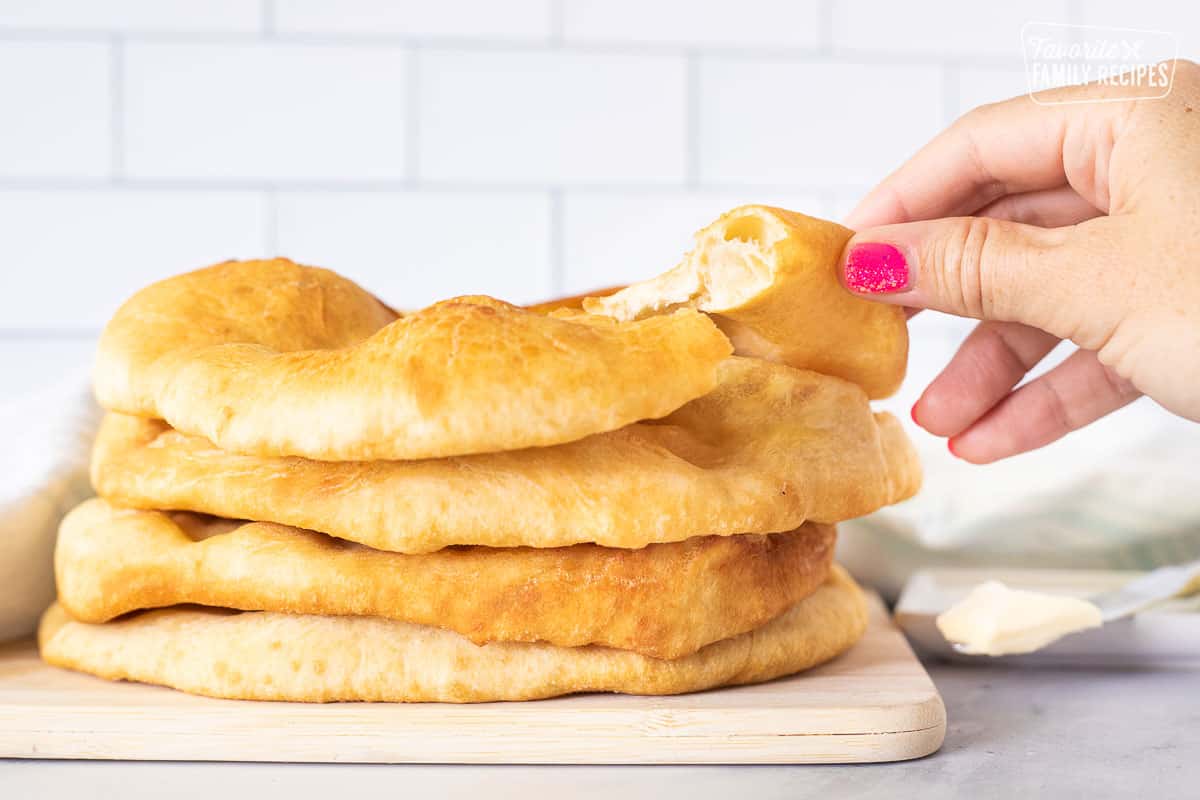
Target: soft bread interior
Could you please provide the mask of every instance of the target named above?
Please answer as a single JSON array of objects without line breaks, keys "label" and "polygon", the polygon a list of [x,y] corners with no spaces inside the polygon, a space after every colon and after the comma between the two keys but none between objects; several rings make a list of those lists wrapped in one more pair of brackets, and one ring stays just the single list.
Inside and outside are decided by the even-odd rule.
[{"label": "soft bread interior", "polygon": [[687,308],[707,312],[734,346],[736,354],[762,358],[839,377],[859,384],[872,399],[892,395],[903,379],[907,357],[907,329],[901,308],[867,301],[848,293],[839,283],[837,268],[842,249],[853,233],[840,225],[781,209],[762,206],[744,206],[728,212],[696,235],[694,248],[674,268],[653,279],[637,283],[608,296],[587,298],[581,302],[587,312],[630,322]]},{"label": "soft bread interior", "polygon": [[589,299],[584,304],[589,310],[622,320],[635,320],[685,307],[716,313],[741,305],[770,286],[775,278],[776,270],[771,253],[773,247],[788,234],[786,229],[776,220],[752,207],[746,207],[697,233],[694,249],[686,254],[680,264],[655,278],[632,285],[614,295]]}]

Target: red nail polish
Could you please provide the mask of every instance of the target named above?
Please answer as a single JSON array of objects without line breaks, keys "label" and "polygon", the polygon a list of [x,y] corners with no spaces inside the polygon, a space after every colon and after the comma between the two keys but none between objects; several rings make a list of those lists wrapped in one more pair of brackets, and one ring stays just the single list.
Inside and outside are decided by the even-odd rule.
[{"label": "red nail polish", "polygon": [[853,291],[868,294],[894,293],[908,288],[909,276],[908,266],[903,254],[896,246],[884,243],[863,243],[852,246],[848,254],[845,267],[845,278],[847,286]]}]

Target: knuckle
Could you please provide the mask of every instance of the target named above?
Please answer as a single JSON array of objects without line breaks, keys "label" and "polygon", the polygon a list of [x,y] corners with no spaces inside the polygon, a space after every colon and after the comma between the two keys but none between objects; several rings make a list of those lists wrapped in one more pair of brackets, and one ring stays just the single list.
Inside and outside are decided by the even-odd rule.
[{"label": "knuckle", "polygon": [[983,323],[982,327],[986,330],[982,334],[986,339],[990,360],[1001,367],[1004,373],[1008,375],[1024,375],[1032,366],[1021,354],[1005,334],[1003,326],[992,323]]},{"label": "knuckle", "polygon": [[1004,103],[996,103],[978,107],[962,117],[960,121],[958,135],[961,139],[967,160],[970,165],[971,177],[976,186],[974,194],[977,208],[1008,195],[1006,184],[994,176],[988,166],[984,147],[980,144],[978,130],[990,127],[994,124],[987,119],[998,112],[1002,117]]},{"label": "knuckle", "polygon": [[1139,393],[1132,382],[1122,377],[1117,370],[1110,366],[1101,363],[1099,372],[1104,384],[1104,388],[1110,396],[1119,401],[1136,397]]},{"label": "knuckle", "polygon": [[[1060,251],[1069,243],[1069,235],[1057,229],[1031,229],[1006,220],[972,217],[961,220],[947,240],[942,257],[942,283],[946,289],[953,287],[955,299],[963,313],[981,319],[1030,324],[1061,337],[1066,337],[1060,318],[1065,311],[1055,305],[1053,286],[1062,276],[1054,277],[1053,265],[1062,260]],[[1044,275],[1044,282],[1039,282],[1038,274]]]},{"label": "knuckle", "polygon": [[939,243],[941,250],[935,254],[935,262],[939,267],[935,272],[939,294],[960,313],[979,319],[990,318],[993,304],[989,294],[995,290],[994,268],[989,264],[994,251],[993,222],[984,218],[966,218],[957,225],[953,232]]},{"label": "knuckle", "polygon": [[1040,386],[1042,412],[1046,425],[1053,433],[1055,437],[1074,430],[1081,426],[1072,416],[1072,406],[1067,402],[1059,388],[1053,381],[1048,380],[1036,381],[1029,386]]},{"label": "knuckle", "polygon": [[1174,67],[1175,71],[1176,79],[1182,79],[1191,83],[1195,83],[1200,80],[1200,66],[1192,59],[1179,59],[1162,61],[1159,65],[1167,68]]}]

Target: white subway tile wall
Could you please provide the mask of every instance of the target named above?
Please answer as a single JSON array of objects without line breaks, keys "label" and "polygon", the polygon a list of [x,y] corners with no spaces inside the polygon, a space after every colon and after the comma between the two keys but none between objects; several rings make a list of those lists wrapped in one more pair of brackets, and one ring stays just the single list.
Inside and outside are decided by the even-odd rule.
[{"label": "white subway tile wall", "polygon": [[547,298],[553,291],[550,245],[551,203],[544,191],[449,191],[359,192],[283,192],[277,198],[277,251],[304,263],[318,264],[354,276],[369,276],[370,289],[396,307],[414,309],[465,292],[496,295],[518,303]]},{"label": "white subway tile wall", "polygon": [[280,44],[138,43],[126,45],[122,61],[122,106],[119,123],[123,133],[123,173],[132,178],[181,178],[292,182],[307,180],[401,180],[405,175],[407,57],[404,51],[393,47]]},{"label": "white subway tile wall", "polygon": [[173,32],[233,33],[257,32],[261,30],[262,8],[258,2],[243,0],[6,0],[0,4],[0,26],[7,30],[24,31],[66,31],[92,33]]},{"label": "white subway tile wall", "polygon": [[1080,3],[1080,22],[1087,25],[1106,26],[1121,26],[1170,32],[1178,38],[1181,56],[1195,59],[1200,46],[1200,4],[1189,0],[1139,0],[1133,3],[1123,0],[1088,0]]},{"label": "white subway tile wall", "polygon": [[123,299],[147,283],[198,266],[232,258],[259,257],[266,252],[262,238],[267,202],[261,193],[198,189],[185,191],[93,187],[74,189],[0,189],[0,249],[0,319],[6,329],[33,336],[37,331],[82,333],[97,332]]},{"label": "white subway tile wall", "polygon": [[900,2],[881,2],[877,0],[838,0],[833,4],[832,31],[834,52],[957,56],[962,57],[990,56],[1004,59],[1021,58],[1020,28],[1029,21],[1067,23],[1075,21],[1071,12],[1072,4],[1064,0],[1006,0],[1002,2],[964,2],[960,0],[904,0]]},{"label": "white subway tile wall", "polygon": [[607,42],[679,45],[730,48],[786,47],[814,51],[822,45],[822,3],[816,0],[657,0],[563,0],[562,11],[563,39],[569,43]]},{"label": "white subway tile wall", "polygon": [[858,184],[874,182],[900,163],[943,126],[942,72],[937,66],[900,64],[883,67],[869,64],[789,61],[716,56],[702,61],[699,72],[698,148],[700,181],[718,184]]},{"label": "white subway tile wall", "polygon": [[110,123],[111,91],[109,46],[103,44],[80,42],[1,42],[0,47],[0,177],[105,177],[110,174],[113,150]]},{"label": "white subway tile wall", "polygon": [[947,100],[954,103],[954,116],[958,116],[976,107],[1020,94],[1029,90],[1025,71],[1019,67],[965,67],[960,69],[956,77],[955,94]]},{"label": "white subway tile wall", "polygon": [[419,54],[416,141],[418,180],[522,184],[595,183],[682,183],[686,167],[686,64],[680,56],[578,53],[555,49],[547,50],[494,52],[429,50]]},{"label": "white subway tile wall", "polygon": [[[122,299],[144,283],[217,260],[279,254],[341,270],[397,306],[411,308],[454,294],[480,292],[525,301],[633,280],[669,267],[690,244],[692,233],[723,210],[744,202],[769,202],[836,219],[844,216],[868,188],[963,111],[1024,91],[1019,31],[1026,21],[1138,25],[1177,32],[1185,56],[1199,53],[1200,3],[1019,0],[989,4],[926,0],[441,0],[0,0],[0,399],[52,380],[88,359],[100,327]],[[913,322],[912,377],[893,406],[902,411],[970,328],[968,323],[922,314]]]},{"label": "white subway tile wall", "polygon": [[366,36],[385,35],[514,41],[543,41],[550,37],[552,26],[552,0],[439,0],[336,0],[275,0],[272,11],[275,30],[280,32],[316,34],[335,33]]}]

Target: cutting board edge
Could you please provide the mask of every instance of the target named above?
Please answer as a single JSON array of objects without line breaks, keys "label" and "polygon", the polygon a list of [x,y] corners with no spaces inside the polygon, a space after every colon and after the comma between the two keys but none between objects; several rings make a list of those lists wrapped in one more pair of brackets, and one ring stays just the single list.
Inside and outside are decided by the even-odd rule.
[{"label": "cutting board edge", "polygon": [[[937,689],[876,597],[871,595],[871,624],[862,647],[808,674],[741,689],[713,690],[718,702],[705,702],[705,693],[672,697],[623,698],[624,705],[605,705],[598,694],[582,706],[564,699],[529,703],[441,706],[434,704],[302,704],[211,701],[156,687],[130,685],[162,694],[163,701],[147,696],[134,703],[96,703],[119,685],[62,670],[63,690],[47,690],[42,682],[59,683],[58,669],[41,664],[31,646],[0,648],[16,671],[0,671],[0,757],[65,759],[295,762],[302,763],[726,764],[867,763],[910,760],[938,751],[946,736],[946,710]],[[828,695],[830,681],[846,694],[844,702],[789,705],[792,679],[800,686],[817,677]],[[886,692],[863,691],[863,685],[888,687]],[[26,703],[21,698],[26,691],[35,692]],[[6,676],[17,684],[4,687]]]},{"label": "cutting board edge", "polygon": [[[827,764],[880,763],[910,760],[934,754],[945,743],[945,722],[928,728],[884,733],[738,736],[730,737],[696,736],[625,739],[613,744],[621,753],[607,753],[603,742],[591,741],[585,749],[567,742],[543,742],[536,751],[523,739],[512,748],[463,750],[461,745],[435,746],[418,737],[403,744],[404,754],[397,754],[395,740],[386,747],[368,744],[359,747],[339,746],[334,754],[327,747],[313,748],[307,755],[296,752],[307,742],[300,740],[282,751],[277,745],[249,743],[240,749],[238,761],[268,763],[485,764]],[[231,760],[226,754],[197,752],[186,743],[160,739],[151,747],[116,749],[97,747],[94,733],[41,732],[46,738],[11,740],[0,730],[0,758],[41,759],[219,762]]]}]

